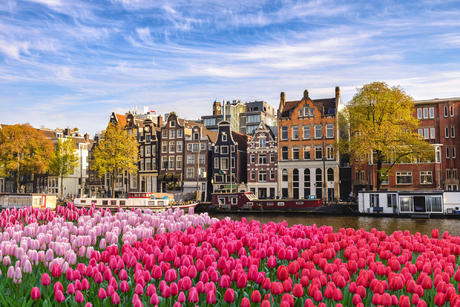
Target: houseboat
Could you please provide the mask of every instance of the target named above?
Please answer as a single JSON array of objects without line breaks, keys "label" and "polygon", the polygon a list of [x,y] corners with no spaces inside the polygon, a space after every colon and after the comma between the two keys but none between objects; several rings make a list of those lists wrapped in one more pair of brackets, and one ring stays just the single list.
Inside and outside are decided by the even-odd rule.
[{"label": "houseboat", "polygon": [[383,214],[405,216],[421,218],[432,218],[458,215],[460,218],[460,192],[456,191],[448,191],[437,190],[433,191],[362,191],[358,192],[358,210],[360,214]]},{"label": "houseboat", "polygon": [[190,208],[194,208],[197,204],[196,202],[185,202],[177,203],[174,198],[174,194],[160,193],[129,193],[127,198],[76,198],[74,201],[75,206],[79,208],[87,207],[88,209],[94,203],[97,208],[116,210],[119,208],[129,209],[134,208],[141,208],[150,209],[156,211],[163,211],[170,208],[175,209],[175,208],[182,209],[187,212]]},{"label": "houseboat", "polygon": [[260,199],[252,192],[239,191],[241,192],[230,192],[214,193],[212,196],[212,209],[220,211],[230,211],[243,212],[247,211],[262,212],[305,212],[316,213],[339,214],[343,213],[342,204],[336,204],[328,206],[323,204],[323,199]]},{"label": "houseboat", "polygon": [[52,210],[56,210],[56,201],[57,199],[55,195],[51,195],[30,193],[21,194],[9,193],[2,193],[0,196],[0,209],[10,208],[14,208],[21,209],[25,207],[31,207],[43,209],[48,208]]}]

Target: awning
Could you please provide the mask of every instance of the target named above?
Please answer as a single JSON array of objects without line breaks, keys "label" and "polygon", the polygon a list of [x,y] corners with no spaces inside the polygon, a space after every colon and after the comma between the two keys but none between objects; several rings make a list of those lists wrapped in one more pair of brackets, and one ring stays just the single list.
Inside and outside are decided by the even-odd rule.
[{"label": "awning", "polygon": [[174,173],[173,180],[174,181],[176,182],[181,181],[181,173],[176,173],[175,175]]},{"label": "awning", "polygon": [[158,181],[160,182],[165,181],[165,176],[167,175],[163,174],[160,174],[158,177]]},{"label": "awning", "polygon": [[171,173],[168,173],[165,178],[166,183],[167,182],[171,182],[173,179],[173,175],[175,174]]}]

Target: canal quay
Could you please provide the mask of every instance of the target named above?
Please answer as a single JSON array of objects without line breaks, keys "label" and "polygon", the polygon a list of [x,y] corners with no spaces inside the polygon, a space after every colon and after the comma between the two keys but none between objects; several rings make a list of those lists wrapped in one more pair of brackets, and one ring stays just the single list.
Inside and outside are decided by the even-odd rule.
[{"label": "canal quay", "polygon": [[229,213],[210,213],[210,216],[221,219],[228,216],[233,220],[241,220],[244,216],[248,221],[255,220],[264,223],[273,222],[277,223],[287,221],[289,226],[300,224],[306,226],[315,224],[319,227],[324,225],[333,227],[335,233],[341,228],[351,228],[358,229],[362,228],[369,232],[374,228],[380,231],[385,231],[388,236],[395,231],[400,231],[409,230],[412,235],[419,231],[423,235],[431,236],[432,229],[438,229],[440,234],[446,231],[455,236],[460,236],[460,221],[455,219],[415,219],[387,217],[335,216],[326,216],[302,214],[272,214],[268,213],[260,214],[244,214],[227,212]]}]

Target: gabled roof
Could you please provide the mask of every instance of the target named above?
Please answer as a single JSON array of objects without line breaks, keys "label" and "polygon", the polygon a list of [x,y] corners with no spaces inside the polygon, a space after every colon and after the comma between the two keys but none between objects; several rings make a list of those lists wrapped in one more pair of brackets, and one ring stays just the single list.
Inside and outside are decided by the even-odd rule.
[{"label": "gabled roof", "polygon": [[251,141],[251,136],[247,135],[232,131],[232,137],[234,141],[238,143],[238,149],[244,151],[248,150],[247,149],[247,144],[250,139]]},{"label": "gabled roof", "polygon": [[286,101],[284,104],[283,110],[280,115],[280,117],[289,117],[292,113],[299,105],[302,101],[311,101],[320,111],[323,106],[324,108],[325,115],[330,114],[328,110],[330,109],[334,109],[335,111],[331,114],[336,114],[337,110],[335,110],[336,108],[336,98],[329,98],[317,99],[303,98],[302,100],[290,101]]}]

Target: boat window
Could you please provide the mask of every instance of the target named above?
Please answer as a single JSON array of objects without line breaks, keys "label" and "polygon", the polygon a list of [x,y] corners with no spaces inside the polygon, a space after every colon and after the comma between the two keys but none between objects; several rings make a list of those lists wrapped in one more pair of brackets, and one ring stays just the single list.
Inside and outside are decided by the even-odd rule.
[{"label": "boat window", "polygon": [[116,205],[116,202],[118,201],[114,200],[111,200],[111,205]]},{"label": "boat window", "polygon": [[272,206],[275,204],[273,202],[269,202],[268,201],[267,206]]},{"label": "boat window", "polygon": [[155,206],[155,201],[149,201],[148,204],[150,206]]},{"label": "boat window", "polygon": [[81,203],[86,203],[86,200],[80,200]]},{"label": "boat window", "polygon": [[410,207],[411,199],[410,197],[400,197],[400,208],[401,212],[406,211],[410,211]]},{"label": "boat window", "polygon": [[248,206],[252,207],[253,205],[253,203],[252,202],[248,202],[247,205]]},{"label": "boat window", "polygon": [[284,206],[284,202],[278,202],[278,206]]},{"label": "boat window", "polygon": [[236,205],[237,203],[237,198],[236,197],[232,197],[231,199],[231,203],[232,205]]},{"label": "boat window", "polygon": [[165,205],[164,204],[164,201],[158,201],[158,205],[161,206]]},{"label": "boat window", "polygon": [[379,194],[370,194],[370,207],[379,207]]},{"label": "boat window", "polygon": [[223,198],[219,198],[218,201],[219,204],[221,205],[225,203],[225,199]]},{"label": "boat window", "polygon": [[296,202],[296,205],[303,205],[305,203],[303,202]]},{"label": "boat window", "polygon": [[124,200],[120,200],[120,205],[125,205],[126,203],[126,201]]},{"label": "boat window", "polygon": [[442,212],[441,198],[439,197],[428,197],[426,198],[431,198],[431,206],[432,212]]},{"label": "boat window", "polygon": [[108,205],[108,200],[103,200],[102,203],[102,205]]}]

